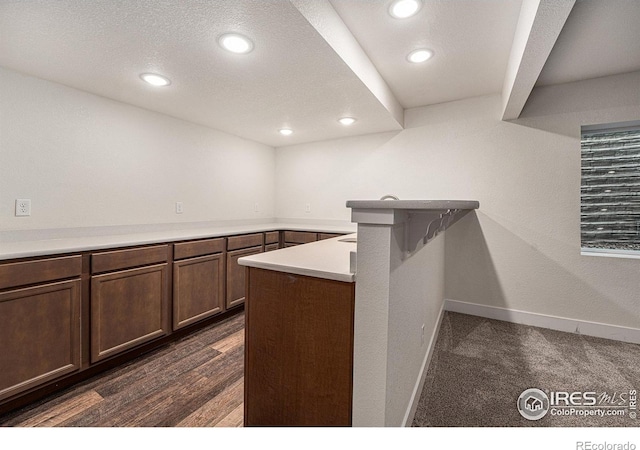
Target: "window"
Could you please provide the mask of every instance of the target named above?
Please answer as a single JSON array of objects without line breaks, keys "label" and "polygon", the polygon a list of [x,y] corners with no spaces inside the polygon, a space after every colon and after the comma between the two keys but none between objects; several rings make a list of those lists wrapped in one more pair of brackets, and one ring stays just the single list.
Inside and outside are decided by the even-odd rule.
[{"label": "window", "polygon": [[581,239],[583,251],[614,251],[611,253],[636,253],[640,256],[640,123],[619,125],[615,127],[583,127],[581,139]]}]

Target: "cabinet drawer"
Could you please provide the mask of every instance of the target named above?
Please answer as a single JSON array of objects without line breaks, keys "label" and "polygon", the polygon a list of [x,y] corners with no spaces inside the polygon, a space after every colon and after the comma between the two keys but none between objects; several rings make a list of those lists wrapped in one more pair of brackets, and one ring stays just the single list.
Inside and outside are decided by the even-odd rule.
[{"label": "cabinet drawer", "polygon": [[343,234],[337,233],[318,233],[318,240],[322,240],[334,238],[338,237],[343,236]]},{"label": "cabinet drawer", "polygon": [[294,243],[301,244],[313,242],[317,240],[317,233],[308,232],[288,231],[284,231],[284,241],[288,243]]},{"label": "cabinet drawer", "polygon": [[0,401],[52,380],[80,369],[80,307],[81,280],[70,280],[4,292],[0,294],[0,340],[2,347],[0,354]]},{"label": "cabinet drawer", "polygon": [[259,246],[263,245],[263,233],[258,233],[256,234],[242,235],[238,236],[234,236],[227,238],[227,250],[233,250],[251,247]]},{"label": "cabinet drawer", "polygon": [[82,259],[80,255],[43,259],[39,260],[11,263],[0,265],[0,289],[8,288],[52,281],[68,278],[80,276],[82,268]]},{"label": "cabinet drawer", "polygon": [[265,245],[265,252],[267,252],[277,250],[279,249],[279,245],[276,243],[277,244],[273,244]]},{"label": "cabinet drawer", "polygon": [[225,242],[224,238],[219,238],[217,239],[210,239],[195,241],[174,244],[174,259],[176,260],[219,253],[223,252],[225,248]]},{"label": "cabinet drawer", "polygon": [[265,235],[265,244],[275,244],[279,243],[279,234],[278,230],[273,232],[266,232]]},{"label": "cabinet drawer", "polygon": [[123,250],[118,250],[92,254],[91,263],[91,270],[92,274],[135,267],[140,266],[166,262],[167,261],[168,245],[160,245],[156,246]]}]

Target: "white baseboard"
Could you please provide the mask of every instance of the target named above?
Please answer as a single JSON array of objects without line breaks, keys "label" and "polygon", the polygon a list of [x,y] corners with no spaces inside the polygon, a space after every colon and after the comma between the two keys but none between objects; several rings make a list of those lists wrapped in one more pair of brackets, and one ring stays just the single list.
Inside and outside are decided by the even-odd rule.
[{"label": "white baseboard", "polygon": [[510,322],[573,333],[608,339],[631,343],[640,344],[640,329],[559,317],[504,308],[470,303],[455,300],[445,299],[444,310]]},{"label": "white baseboard", "polygon": [[429,341],[426,354],[421,367],[417,381],[412,393],[408,408],[403,421],[403,427],[409,427],[412,425],[413,421],[424,385],[428,368],[433,352],[444,314],[445,310],[444,301],[438,315],[437,321]]}]

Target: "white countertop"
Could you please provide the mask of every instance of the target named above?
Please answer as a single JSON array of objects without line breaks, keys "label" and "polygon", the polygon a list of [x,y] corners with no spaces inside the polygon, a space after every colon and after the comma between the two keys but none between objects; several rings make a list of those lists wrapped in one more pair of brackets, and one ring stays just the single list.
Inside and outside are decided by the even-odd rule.
[{"label": "white countertop", "polygon": [[240,258],[238,261],[240,265],[301,275],[346,282],[355,282],[355,274],[350,271],[350,253],[356,251],[357,245],[354,238],[358,235],[354,234],[310,243]]},{"label": "white countertop", "polygon": [[[0,241],[0,260],[78,252],[176,241],[217,237],[277,230],[305,231],[333,233],[352,233],[355,229],[356,225],[329,225],[306,223],[289,223],[271,222],[262,224],[228,225],[217,225],[180,229],[158,230],[150,230],[148,226],[144,231],[135,232],[136,226],[123,228],[104,227],[104,234],[101,234],[99,228],[91,230],[91,235],[82,235],[83,231],[78,230],[78,235],[74,235],[73,230],[64,230],[64,233],[47,233],[46,229],[33,233],[31,238],[5,236]],[[121,234],[117,231],[127,230]]]}]

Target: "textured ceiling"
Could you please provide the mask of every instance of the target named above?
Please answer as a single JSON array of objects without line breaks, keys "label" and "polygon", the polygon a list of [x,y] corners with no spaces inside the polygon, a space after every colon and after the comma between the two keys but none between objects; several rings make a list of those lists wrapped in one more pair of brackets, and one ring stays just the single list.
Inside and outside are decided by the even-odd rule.
[{"label": "textured ceiling", "polygon": [[[400,129],[400,125],[290,2],[279,0],[191,0],[169,1],[147,0],[37,0],[20,2],[0,1],[0,65],[62,84],[208,126],[274,146],[357,134]],[[226,32],[238,32],[252,38],[256,48],[248,55],[236,55],[223,50],[217,43],[217,37]],[[169,87],[157,89],[144,84],[139,78],[141,72],[157,72],[173,80]],[[336,122],[343,114],[358,117],[358,122],[349,130]],[[282,137],[277,130],[288,126],[296,131],[292,136]]]},{"label": "textured ceiling", "polygon": [[[330,0],[335,8],[404,107],[408,108],[500,92],[520,11],[521,0],[457,0],[453,1],[425,0],[422,8],[415,16],[404,20],[393,19],[387,12],[390,2],[378,0]],[[412,49],[424,47],[434,50],[434,57],[426,63],[415,65],[407,63],[406,56]]]},{"label": "textured ceiling", "polygon": [[[390,0],[11,0],[0,0],[0,66],[275,146],[402,129],[402,109],[501,92],[516,30],[523,31],[519,13],[524,2],[534,8],[561,0],[426,0],[418,15],[405,20],[392,19],[387,12]],[[551,84],[640,70],[640,0],[577,0],[537,83]],[[240,32],[255,42],[254,51],[246,55],[234,55],[218,47],[217,38],[225,32]],[[405,60],[407,53],[418,46],[435,50],[434,59],[414,66]],[[172,79],[171,86],[155,89],[138,79],[142,72],[157,72]],[[336,120],[345,115],[359,118],[355,125],[343,128]],[[277,130],[285,126],[294,129],[294,135],[282,137]],[[536,80],[539,70],[529,77]]]},{"label": "textured ceiling", "polygon": [[538,85],[558,84],[636,71],[640,70],[640,0],[577,0],[538,80]]}]

